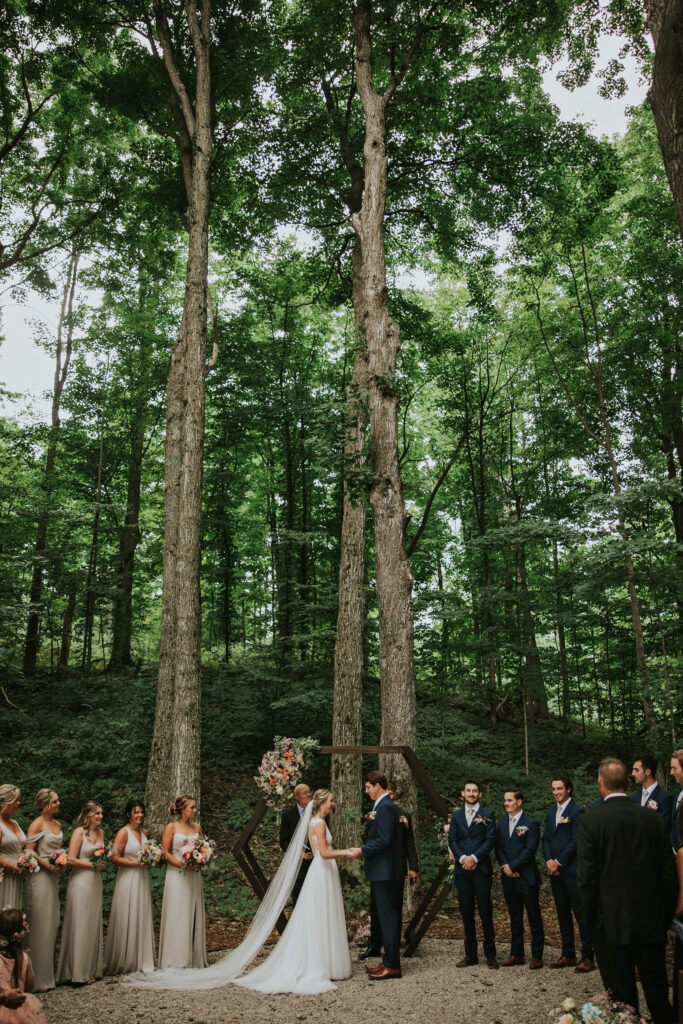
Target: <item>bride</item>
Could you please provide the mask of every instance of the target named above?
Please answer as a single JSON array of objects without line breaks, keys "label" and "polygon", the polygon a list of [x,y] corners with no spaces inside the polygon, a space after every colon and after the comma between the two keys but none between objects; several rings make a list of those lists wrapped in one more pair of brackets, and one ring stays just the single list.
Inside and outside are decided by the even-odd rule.
[{"label": "bride", "polygon": [[[339,875],[336,860],[351,855],[350,850],[336,850],[331,847],[332,838],[325,820],[334,805],[333,793],[320,788],[306,808],[278,871],[272,881],[242,943],[218,962],[205,969],[172,969],[128,976],[128,981],[136,986],[169,989],[207,989],[231,983],[266,993],[318,994],[336,988],[333,981],[350,977],[352,973]],[[313,861],[284,933],[266,960],[246,975],[240,976],[266,942],[287,900],[296,880],[306,835],[313,855]]]}]

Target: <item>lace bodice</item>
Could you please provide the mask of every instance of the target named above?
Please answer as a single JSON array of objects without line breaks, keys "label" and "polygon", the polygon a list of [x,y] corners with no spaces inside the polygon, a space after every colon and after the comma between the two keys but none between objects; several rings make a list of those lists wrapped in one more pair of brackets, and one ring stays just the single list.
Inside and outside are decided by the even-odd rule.
[{"label": "lace bodice", "polygon": [[[325,819],[318,817],[312,817],[309,826],[309,843],[314,857],[320,857],[318,836],[314,832],[314,826],[318,823],[326,821]],[[332,836],[325,822],[325,831],[328,845],[331,845],[332,841]]]}]

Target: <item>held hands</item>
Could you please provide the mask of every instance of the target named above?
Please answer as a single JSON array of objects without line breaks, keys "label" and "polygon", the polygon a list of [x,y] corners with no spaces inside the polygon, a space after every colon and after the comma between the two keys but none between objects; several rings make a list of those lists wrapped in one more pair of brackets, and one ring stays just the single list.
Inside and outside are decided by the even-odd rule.
[{"label": "held hands", "polygon": [[502,868],[503,872],[507,877],[514,878],[520,878],[519,872],[514,872],[510,869],[509,865],[505,864]]},{"label": "held hands", "polygon": [[352,859],[362,859],[362,853],[360,848],[350,848],[348,851],[348,856]]},{"label": "held hands", "polygon": [[309,861],[313,859],[313,855],[312,852],[302,852],[301,856],[303,861],[304,860]]}]

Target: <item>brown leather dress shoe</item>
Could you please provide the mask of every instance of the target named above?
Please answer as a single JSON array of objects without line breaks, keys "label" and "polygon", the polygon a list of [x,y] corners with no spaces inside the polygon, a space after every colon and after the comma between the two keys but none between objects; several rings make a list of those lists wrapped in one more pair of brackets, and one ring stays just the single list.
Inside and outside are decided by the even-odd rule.
[{"label": "brown leather dress shoe", "polygon": [[457,961],[456,968],[463,968],[478,965],[478,960],[470,958],[466,956],[458,962]]},{"label": "brown leather dress shoe", "polygon": [[514,956],[510,956],[508,959],[500,962],[500,967],[508,967],[516,965],[522,965],[526,962],[523,957]]},{"label": "brown leather dress shoe", "polygon": [[583,958],[575,968],[575,973],[588,973],[595,970],[595,964],[593,960],[588,958]]},{"label": "brown leather dress shoe", "polygon": [[529,969],[534,970],[539,969],[543,967],[543,963],[542,959],[536,958],[532,958],[529,963]]},{"label": "brown leather dress shoe", "polygon": [[576,957],[571,957],[561,956],[559,959],[549,965],[552,968],[559,968],[572,967],[576,966],[577,962]]},{"label": "brown leather dress shoe", "polygon": [[486,963],[487,967],[491,969],[498,969],[500,965],[496,958],[487,958]]},{"label": "brown leather dress shoe", "polygon": [[400,968],[394,969],[389,968],[382,964],[380,968],[368,972],[369,976],[371,980],[383,980],[393,978],[402,978],[402,972]]}]

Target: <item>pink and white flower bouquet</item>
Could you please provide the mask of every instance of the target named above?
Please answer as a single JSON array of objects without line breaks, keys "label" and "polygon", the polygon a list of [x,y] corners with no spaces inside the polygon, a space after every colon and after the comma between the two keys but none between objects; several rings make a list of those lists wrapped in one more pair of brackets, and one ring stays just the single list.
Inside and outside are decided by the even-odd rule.
[{"label": "pink and white flower bouquet", "polygon": [[34,850],[21,852],[17,860],[17,867],[23,875],[32,874],[38,872],[40,868],[37,855]]},{"label": "pink and white flower bouquet", "polygon": [[161,865],[165,859],[164,852],[160,844],[154,840],[148,839],[141,848],[138,859],[140,863],[146,866],[155,867]]},{"label": "pink and white flower bouquet", "polygon": [[64,873],[68,865],[68,852],[61,848],[53,850],[48,856],[47,859],[54,867],[57,873],[62,874]]},{"label": "pink and white flower bouquet", "polygon": [[269,805],[280,813],[292,803],[294,787],[300,782],[311,754],[319,748],[319,742],[311,737],[298,738],[280,737],[275,736],[274,740],[275,748],[264,754],[254,781]]},{"label": "pink and white flower bouquet", "polygon": [[208,866],[215,849],[215,841],[202,836],[191,839],[185,844],[181,848],[178,854],[178,858],[181,862],[181,869],[186,870],[190,868],[198,868],[202,870]]},{"label": "pink and white flower bouquet", "polygon": [[631,1007],[620,1004],[616,1004],[603,1010],[589,1001],[578,1007],[574,999],[569,996],[562,1004],[563,1013],[556,1019],[555,1024],[645,1024],[644,1020]]}]

